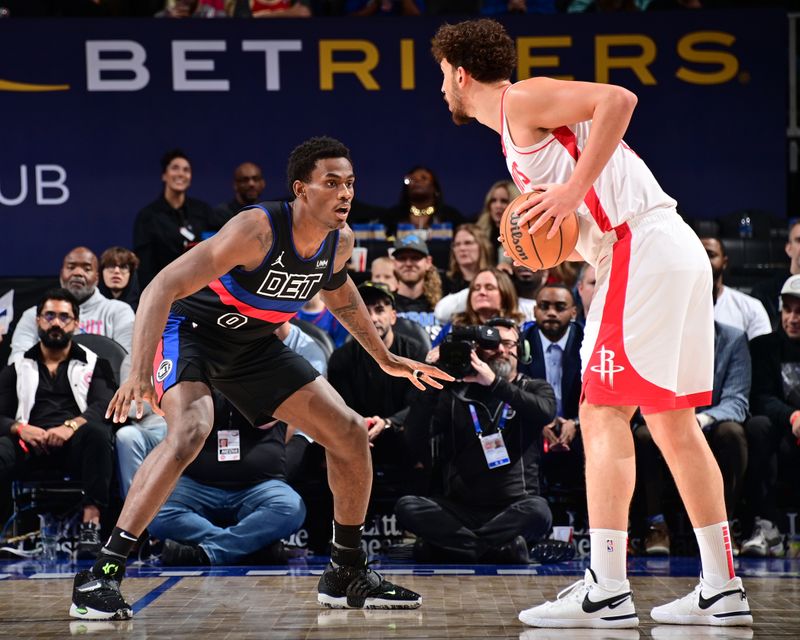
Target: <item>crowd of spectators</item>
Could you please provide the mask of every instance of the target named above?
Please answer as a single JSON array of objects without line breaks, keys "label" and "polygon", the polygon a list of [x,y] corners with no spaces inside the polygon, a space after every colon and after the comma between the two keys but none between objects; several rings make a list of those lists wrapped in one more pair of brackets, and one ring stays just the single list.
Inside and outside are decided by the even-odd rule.
[{"label": "crowd of spectators", "polygon": [[165,0],[4,0],[0,6],[0,17],[56,16],[61,17],[142,17],[153,16],[161,18],[301,18],[315,16],[342,16],[365,17],[371,16],[470,15],[494,16],[528,14],[639,12],[665,10],[690,10],[769,6],[784,6],[788,3],[768,0]]},{"label": "crowd of spectators", "polygon": [[[378,333],[391,353],[451,367],[454,342],[466,346],[466,362],[457,382],[440,391],[418,392],[405,381],[387,377],[317,297],[276,334],[326,376],[346,404],[364,416],[374,463],[373,507],[396,512],[399,524],[417,540],[412,551],[417,559],[524,562],[531,547],[546,538],[557,515],[550,505],[566,496],[583,505],[583,454],[579,418],[583,324],[595,292],[595,270],[586,263],[535,272],[511,263],[496,246],[498,217],[517,192],[512,182],[492,183],[473,224],[446,204],[434,171],[420,165],[407,173],[399,203],[389,210],[364,204],[365,218],[384,222],[389,239],[378,246],[371,244],[369,270],[351,272]],[[101,336],[129,354],[139,294],[160,268],[215,232],[242,208],[262,200],[267,183],[258,164],[243,161],[233,172],[233,196],[215,208],[188,196],[192,165],[186,153],[175,149],[162,158],[160,196],[140,211],[133,230],[133,250],[113,245],[97,257],[88,247],[75,247],[65,254],[57,288],[46,293],[36,306],[24,311],[13,329],[9,365],[0,372],[0,481],[48,470],[83,482],[78,552],[90,557],[100,543],[99,526],[110,504],[126,495],[136,470],[166,436],[167,424],[150,406],[118,428],[103,416],[105,405],[130,368],[126,357],[113,368],[94,344],[80,344],[80,334]],[[800,225],[789,228],[786,271],[755,285],[756,298],[724,284],[729,265],[723,238],[701,237],[713,272],[715,313],[715,366],[712,405],[697,410],[697,420],[723,472],[728,519],[739,521],[741,553],[765,556],[782,551],[780,503],[800,505],[800,483],[789,472],[800,456],[800,250]],[[305,521],[308,478],[325,473],[323,449],[290,424],[251,425],[222,397],[216,398],[215,429],[148,531],[163,542],[164,564],[216,564],[284,558],[282,543]],[[669,485],[660,456],[643,418],[633,419],[642,517],[631,526],[642,533],[644,553],[670,553],[673,518],[668,507]],[[475,327],[494,330],[493,343]]]}]

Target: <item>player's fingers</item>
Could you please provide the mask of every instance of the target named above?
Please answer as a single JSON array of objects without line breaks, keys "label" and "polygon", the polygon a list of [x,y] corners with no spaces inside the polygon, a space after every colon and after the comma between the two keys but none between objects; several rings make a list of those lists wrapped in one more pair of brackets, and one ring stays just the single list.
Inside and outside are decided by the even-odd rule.
[{"label": "player's fingers", "polygon": [[443,385],[438,382],[430,376],[426,374],[423,374],[420,379],[430,386],[437,389],[442,389]]},{"label": "player's fingers", "polygon": [[564,213],[559,215],[554,218],[552,225],[546,236],[548,240],[553,238],[558,232],[560,226],[563,221],[568,214]]},{"label": "player's fingers", "polygon": [[109,419],[114,413],[118,400],[120,393],[118,389],[114,394],[107,407],[105,414],[105,420]]},{"label": "player's fingers", "polygon": [[535,234],[542,227],[547,223],[547,221],[554,217],[554,214],[549,210],[543,210],[529,226],[528,230],[531,235]]},{"label": "player's fingers", "polygon": [[413,374],[408,377],[409,378],[412,384],[418,389],[423,391],[427,389],[426,388],[420,381],[419,377]]},{"label": "player's fingers", "polygon": [[431,377],[447,381],[452,381],[455,379],[451,375],[434,366],[428,365],[424,365],[419,367],[424,373]]},{"label": "player's fingers", "polygon": [[154,391],[150,391],[143,397],[149,402],[154,413],[158,415],[163,417],[165,414],[163,410],[161,409],[159,400],[156,393]]},{"label": "player's fingers", "polygon": [[127,416],[130,408],[131,400],[126,394],[123,394],[117,401],[113,418],[113,423],[121,423]]}]

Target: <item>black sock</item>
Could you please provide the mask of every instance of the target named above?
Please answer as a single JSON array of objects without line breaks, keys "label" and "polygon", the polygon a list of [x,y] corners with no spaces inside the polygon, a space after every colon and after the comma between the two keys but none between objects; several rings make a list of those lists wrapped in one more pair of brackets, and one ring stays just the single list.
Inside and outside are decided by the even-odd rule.
[{"label": "black sock", "polygon": [[334,519],[333,526],[333,538],[331,554],[331,560],[336,565],[354,565],[359,563],[362,554],[361,545],[361,538],[363,530],[363,525],[344,525],[337,523]]},{"label": "black sock", "polygon": [[112,578],[124,576],[125,563],[130,552],[137,540],[137,536],[125,531],[118,527],[114,527],[111,535],[105,545],[101,550],[92,569],[92,573],[99,577]]}]

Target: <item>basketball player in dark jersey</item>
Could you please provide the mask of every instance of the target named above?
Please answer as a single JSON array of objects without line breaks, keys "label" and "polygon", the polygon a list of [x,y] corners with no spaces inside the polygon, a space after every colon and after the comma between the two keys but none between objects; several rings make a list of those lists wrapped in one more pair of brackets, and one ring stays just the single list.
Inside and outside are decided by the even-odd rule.
[{"label": "basketball player in dark jersey", "polygon": [[124,422],[133,403],[140,418],[145,400],[165,413],[168,435],[147,457],[135,477],[116,526],[92,569],[78,573],[75,579],[70,616],[88,619],[127,619],[133,613],[119,591],[129,551],[172,491],[183,470],[196,457],[213,426],[212,387],[220,390],[255,426],[276,418],[301,429],[326,448],[329,483],[334,497],[334,530],[331,561],[318,583],[318,601],[326,606],[356,608],[415,608],[421,605],[421,596],[387,581],[367,567],[360,542],[371,486],[372,470],[364,419],[346,406],[330,385],[302,358],[283,345],[272,333],[318,291],[333,314],[390,375],[408,378],[417,388],[442,387],[434,378],[453,379],[437,369],[387,352],[345,267],[353,249],[353,235],[346,222],[353,195],[354,176],[348,149],[336,140],[326,137],[310,139],[291,152],[286,173],[295,201],[261,203],[238,213],[219,233],[175,260],[158,274],[142,294],[134,332],[131,373],[113,398],[107,412],[114,422]]}]

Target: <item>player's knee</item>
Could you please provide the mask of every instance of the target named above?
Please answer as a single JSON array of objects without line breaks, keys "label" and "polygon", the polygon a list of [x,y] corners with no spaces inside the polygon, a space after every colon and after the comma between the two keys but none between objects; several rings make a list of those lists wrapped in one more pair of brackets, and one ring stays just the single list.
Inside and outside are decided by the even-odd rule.
[{"label": "player's knee", "polygon": [[342,446],[354,451],[358,451],[368,448],[368,434],[362,417],[353,411],[349,411],[341,417],[343,436],[339,442]]},{"label": "player's knee", "polygon": [[175,460],[183,464],[187,464],[196,457],[212,429],[211,423],[205,420],[188,415],[179,425],[171,425],[166,440],[167,444],[172,450]]}]

